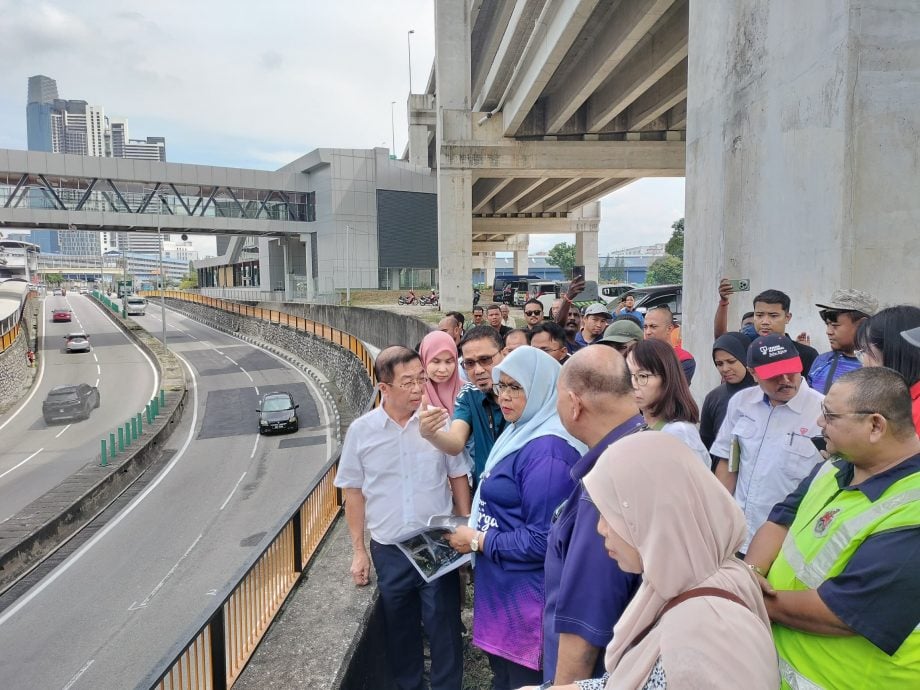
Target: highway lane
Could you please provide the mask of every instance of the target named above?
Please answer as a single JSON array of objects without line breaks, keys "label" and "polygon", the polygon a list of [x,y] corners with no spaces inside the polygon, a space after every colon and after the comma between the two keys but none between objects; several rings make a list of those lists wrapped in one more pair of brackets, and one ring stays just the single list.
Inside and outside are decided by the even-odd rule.
[{"label": "highway lane", "polygon": [[[22,402],[0,418],[0,523],[58,484],[99,454],[101,438],[125,422],[131,414],[141,410],[159,388],[158,373],[151,358],[108,318],[94,301],[77,293],[70,293],[66,296],[50,296],[44,298],[42,306],[43,333],[39,342],[42,364],[38,380],[30,393]],[[46,424],[42,416],[42,403],[53,386],[82,383],[98,386],[101,406],[93,411],[89,420]],[[66,353],[63,348],[65,334],[82,330],[89,335],[92,348],[90,353]],[[52,309],[67,307],[73,312],[73,322],[51,323]]]},{"label": "highway lane", "polygon": [[[206,611],[217,604],[215,594],[224,588],[268,531],[281,519],[317,474],[331,452],[329,416],[307,378],[284,361],[177,314],[170,312],[167,318],[169,346],[189,365],[190,397],[184,418],[168,445],[177,452],[165,470],[138,497],[50,575],[0,614],[0,687],[85,688],[133,688]],[[256,398],[270,389],[290,390],[301,403],[301,430],[295,434],[260,437],[257,432]],[[153,334],[160,333],[159,311],[148,307],[148,315],[136,319]]]}]

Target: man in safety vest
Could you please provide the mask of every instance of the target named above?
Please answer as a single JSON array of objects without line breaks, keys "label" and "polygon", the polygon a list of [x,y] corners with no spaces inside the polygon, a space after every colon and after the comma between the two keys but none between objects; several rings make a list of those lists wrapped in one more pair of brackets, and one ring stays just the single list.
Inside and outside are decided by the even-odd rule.
[{"label": "man in safety vest", "polygon": [[905,380],[897,373],[887,368],[864,368],[847,373],[835,381],[824,401],[820,421],[831,460],[816,467],[794,492],[777,505],[753,539],[745,560],[760,578],[779,656],[783,688],[815,690],[821,688],[920,688],[920,444],[911,419],[911,400]]}]

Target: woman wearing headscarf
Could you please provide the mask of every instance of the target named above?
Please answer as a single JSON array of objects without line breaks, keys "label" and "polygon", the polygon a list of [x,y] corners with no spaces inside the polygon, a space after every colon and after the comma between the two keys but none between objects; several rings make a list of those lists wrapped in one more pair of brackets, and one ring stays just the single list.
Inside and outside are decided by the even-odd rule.
[{"label": "woman wearing headscarf", "polygon": [[722,378],[722,383],[710,391],[704,400],[701,410],[699,432],[700,437],[707,450],[711,447],[723,422],[729,400],[738,391],[757,384],[746,367],[746,353],[751,341],[747,336],[739,332],[728,332],[719,337],[713,345],[712,354],[713,361]]},{"label": "woman wearing headscarf", "polygon": [[419,347],[419,353],[428,378],[426,386],[427,403],[447,410],[452,417],[456,398],[463,384],[460,380],[458,362],[458,352],[455,342],[447,333],[440,331],[432,331],[423,338]]},{"label": "woman wearing headscarf", "polygon": [[451,545],[460,552],[477,551],[473,628],[473,642],[487,653],[493,674],[493,690],[504,690],[541,682],[544,561],[552,513],[575,486],[569,472],[585,448],[563,428],[556,410],[556,384],[561,366],[549,355],[528,345],[515,350],[492,370],[500,409],[509,424],[497,440],[489,456],[474,499],[469,527],[460,527],[452,537]]},{"label": "woman wearing headscarf", "polygon": [[608,672],[605,678],[578,682],[566,688],[592,689],[683,688],[774,690],[780,686],[777,658],[760,586],[749,568],[735,556],[746,536],[746,524],[740,508],[710,472],[693,458],[692,451],[668,434],[650,431],[626,437],[609,447],[582,481],[601,514],[597,530],[604,536],[606,549],[624,571],[642,574],[642,584],[614,628],[614,638],[606,650],[605,665]]}]

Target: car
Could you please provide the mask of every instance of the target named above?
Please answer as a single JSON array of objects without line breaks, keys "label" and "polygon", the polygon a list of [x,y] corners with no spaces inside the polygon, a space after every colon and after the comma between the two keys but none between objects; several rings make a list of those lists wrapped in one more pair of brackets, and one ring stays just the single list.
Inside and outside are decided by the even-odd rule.
[{"label": "car", "polygon": [[86,288],[80,288],[79,293],[79,294],[84,295],[85,295],[89,294],[89,290]]},{"label": "car", "polygon": [[56,288],[52,290],[52,295],[55,296],[63,296],[63,290],[59,288]]},{"label": "car", "polygon": [[72,312],[68,309],[61,308],[53,309],[52,316],[52,322],[72,322]]},{"label": "car", "polygon": [[263,434],[275,431],[292,431],[296,432],[299,428],[299,421],[296,411],[300,406],[295,403],[291,394],[282,390],[265,394],[257,411],[259,415],[259,433]]},{"label": "car", "polygon": [[74,333],[70,333],[64,337],[65,343],[65,349],[67,353],[78,352],[89,352],[91,348],[89,337],[85,332],[75,332]]},{"label": "car", "polygon": [[636,284],[628,283],[622,283],[618,284],[609,284],[600,286],[599,290],[602,296],[608,298],[615,298],[620,296],[629,291],[637,288]]},{"label": "car", "polygon": [[644,314],[650,309],[661,306],[667,306],[673,314],[676,325],[680,325],[681,321],[682,301],[682,285],[678,284],[651,286],[630,290],[608,304],[608,309],[612,313],[618,309],[627,295],[632,295],[635,299],[634,308]]},{"label": "car", "polygon": [[92,410],[100,407],[100,395],[97,387],[86,384],[57,385],[50,390],[42,406],[43,417],[46,423],[74,419],[89,419]]},{"label": "car", "polygon": [[493,300],[497,303],[505,302],[510,304],[510,302],[513,298],[513,290],[506,290],[506,287],[511,283],[522,280],[540,279],[540,276],[529,274],[523,274],[519,275],[501,275],[495,276],[493,283]]}]

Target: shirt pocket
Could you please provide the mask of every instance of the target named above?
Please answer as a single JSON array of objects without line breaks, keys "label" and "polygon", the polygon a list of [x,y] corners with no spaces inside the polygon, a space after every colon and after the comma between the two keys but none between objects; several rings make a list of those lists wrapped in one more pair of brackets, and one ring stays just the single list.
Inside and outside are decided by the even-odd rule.
[{"label": "shirt pocket", "polygon": [[447,469],[444,455],[437,450],[418,452],[415,457],[414,478],[417,490],[429,490],[444,487],[447,483]]},{"label": "shirt pocket", "polygon": [[740,417],[735,423],[733,427],[731,433],[733,437],[750,441],[756,437],[760,428],[755,420],[745,417]]},{"label": "shirt pocket", "polygon": [[791,438],[791,442],[784,450],[786,456],[781,468],[782,474],[797,485],[809,474],[815,465],[822,461],[822,458],[809,437],[793,433],[792,437],[786,436],[787,439]]}]

